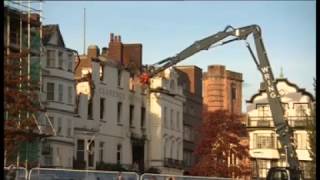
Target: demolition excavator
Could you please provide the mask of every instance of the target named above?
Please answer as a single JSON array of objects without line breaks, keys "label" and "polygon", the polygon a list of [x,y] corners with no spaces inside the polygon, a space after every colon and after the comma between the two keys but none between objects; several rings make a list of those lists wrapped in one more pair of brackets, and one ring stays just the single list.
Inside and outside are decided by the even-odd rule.
[{"label": "demolition excavator", "polygon": [[[274,123],[276,132],[281,145],[285,153],[288,166],[284,167],[273,167],[269,169],[267,176],[267,180],[273,180],[277,179],[286,180],[298,180],[303,179],[302,171],[300,170],[299,163],[295,149],[295,146],[293,140],[293,133],[284,116],[284,111],[281,102],[279,93],[276,87],[275,80],[273,74],[267,55],[261,35],[261,28],[257,25],[250,25],[239,28],[235,28],[231,26],[227,26],[224,30],[195,42],[191,45],[180,52],[176,56],[169,57],[154,64],[144,66],[140,78],[140,82],[145,85],[149,85],[150,79],[162,71],[173,66],[191,56],[203,50],[207,50],[215,46],[220,46],[238,40],[244,40],[249,51],[259,71],[261,72],[263,80],[265,84],[272,116]],[[257,57],[255,55],[247,40],[248,36],[252,34],[253,36]]]}]

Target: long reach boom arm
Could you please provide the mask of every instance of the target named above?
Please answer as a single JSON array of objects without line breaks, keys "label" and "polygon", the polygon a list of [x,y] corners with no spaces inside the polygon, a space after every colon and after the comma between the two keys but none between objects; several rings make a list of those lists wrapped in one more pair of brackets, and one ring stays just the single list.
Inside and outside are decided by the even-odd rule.
[{"label": "long reach boom arm", "polygon": [[[182,61],[198,52],[202,50],[208,50],[211,46],[216,45],[222,45],[233,41],[240,40],[246,40],[249,35],[252,34],[256,48],[256,53],[258,58],[255,58],[254,54],[247,42],[247,46],[256,64],[258,69],[262,74],[263,79],[266,86],[266,90],[275,127],[277,133],[281,144],[287,154],[287,159],[290,169],[295,170],[299,170],[299,162],[295,150],[292,137],[292,132],[287,122],[284,118],[282,105],[278,91],[275,84],[275,81],[269,61],[267,55],[263,42],[261,35],[261,28],[257,25],[251,25],[235,29],[231,26],[227,26],[224,30],[200,40],[195,42],[190,46],[183,50],[175,56],[167,58],[156,63],[145,67],[144,71],[141,76],[141,82],[147,84],[148,84],[149,80],[160,72]],[[227,40],[223,42],[218,42],[229,37],[233,37],[233,39]]]}]

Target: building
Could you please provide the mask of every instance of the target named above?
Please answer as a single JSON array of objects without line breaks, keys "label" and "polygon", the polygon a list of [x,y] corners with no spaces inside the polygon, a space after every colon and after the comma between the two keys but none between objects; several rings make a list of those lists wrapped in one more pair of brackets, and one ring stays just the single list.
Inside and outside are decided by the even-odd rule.
[{"label": "building", "polygon": [[[126,70],[116,61],[109,60],[99,54],[95,54],[96,57],[91,59],[91,70],[92,74],[88,74],[77,80],[78,108],[78,115],[74,129],[75,133],[75,150],[76,168],[82,168],[80,166],[91,169],[98,169],[106,164],[119,165],[127,169],[136,170],[143,170],[147,160],[148,150],[147,134],[146,130],[147,124],[146,118],[147,106],[145,95],[139,86],[134,86],[129,83],[132,79],[130,72]],[[93,46],[90,46],[87,51],[90,51]]]},{"label": "building", "polygon": [[165,70],[150,80],[150,91],[148,99],[149,105],[148,114],[149,112],[149,126],[150,138],[149,155],[150,161],[149,166],[154,167],[160,170],[162,174],[182,174],[183,172],[183,122],[183,104],[185,100],[182,88],[178,83],[178,74],[176,69],[173,67]]},{"label": "building", "polygon": [[183,113],[182,117],[183,121],[183,152],[184,168],[187,172],[196,162],[196,158],[195,160],[193,153],[196,145],[197,139],[197,129],[201,123],[202,119],[202,69],[196,66],[175,66],[179,75],[179,83],[177,83],[183,87],[183,93],[185,97],[185,101],[183,105]]},{"label": "building", "polygon": [[[103,47],[101,54],[99,48],[95,45],[88,46],[87,55],[81,55],[76,70],[75,76],[77,80],[78,114],[78,123],[75,127],[76,146],[75,151],[76,164],[87,168],[98,169],[108,164],[115,165],[119,165],[126,169],[142,171],[148,167],[148,141],[147,130],[148,123],[147,119],[148,115],[147,113],[148,105],[146,101],[146,95],[144,91],[137,83],[138,79],[137,74],[140,71],[142,59],[142,44],[122,44],[120,36],[114,36],[111,32],[110,37],[109,47]],[[86,150],[86,147],[90,147],[90,151]]]},{"label": "building", "polygon": [[[269,168],[276,166],[286,166],[285,154],[282,150],[281,146],[274,128],[274,125],[269,106],[266,92],[262,82],[259,92],[253,95],[250,99],[246,101],[248,117],[246,125],[249,132],[250,146],[250,150],[249,150],[251,159],[253,176],[261,179],[265,178]],[[293,129],[297,155],[300,162],[301,167],[304,171],[305,179],[309,179],[310,177],[311,160],[309,152],[308,132],[306,131],[306,127],[309,120],[311,120],[311,107],[315,101],[313,95],[284,78],[280,78],[275,80],[276,86],[281,96],[285,118],[288,122],[289,126]]]},{"label": "building", "polygon": [[43,68],[42,79],[42,96],[41,101],[46,109],[46,117],[49,118],[50,122],[45,120],[43,124],[49,127],[52,125],[55,131],[55,135],[45,139],[42,146],[41,159],[41,166],[46,167],[73,168],[73,157],[74,137],[73,130],[75,107],[75,83],[74,74],[76,51],[66,47],[58,25],[45,25],[43,28],[43,36],[42,40],[43,46],[43,56],[41,56],[41,67]]},{"label": "building", "polygon": [[228,112],[240,115],[242,111],[242,82],[243,82],[242,78],[242,74],[228,70],[226,70],[225,66],[221,65],[212,65],[208,66],[208,70],[203,75],[203,96],[204,110],[211,111],[219,110],[223,109],[228,111]]},{"label": "building", "polygon": [[[203,73],[203,99],[204,111],[212,112],[218,110],[225,110],[230,113],[238,115],[243,115],[242,112],[242,74],[234,71],[227,70],[225,66],[221,65],[209,65],[207,72]],[[235,166],[245,165],[245,167],[250,167],[246,164],[249,164],[249,159],[243,158],[239,159],[239,154],[236,150],[232,148],[228,154],[228,166],[231,168]],[[244,145],[248,145],[248,137],[240,137],[240,143]],[[248,169],[242,169],[242,173],[246,174],[248,171]],[[248,177],[244,175],[240,179],[247,179]],[[232,177],[234,177],[236,173],[232,171]]]}]

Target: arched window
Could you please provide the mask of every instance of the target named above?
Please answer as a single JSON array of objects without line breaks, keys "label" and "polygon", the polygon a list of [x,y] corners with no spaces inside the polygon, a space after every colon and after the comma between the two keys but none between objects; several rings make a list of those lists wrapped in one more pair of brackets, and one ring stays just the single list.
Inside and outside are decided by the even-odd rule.
[{"label": "arched window", "polygon": [[175,150],[174,152],[175,148],[174,150],[175,146],[175,142],[176,141],[172,140],[170,151],[170,155],[171,159],[174,159],[174,154]]},{"label": "arched window", "polygon": [[121,164],[121,156],[122,146],[123,145],[119,144],[117,146],[117,163],[120,164]]},{"label": "arched window", "polygon": [[177,142],[176,152],[177,154],[176,159],[179,160],[180,160],[180,151],[181,143],[177,141],[178,143]]}]

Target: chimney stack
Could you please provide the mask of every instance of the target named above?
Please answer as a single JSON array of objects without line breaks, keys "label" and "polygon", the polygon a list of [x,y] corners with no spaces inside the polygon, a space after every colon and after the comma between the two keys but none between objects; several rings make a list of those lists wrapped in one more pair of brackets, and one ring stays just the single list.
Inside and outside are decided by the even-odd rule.
[{"label": "chimney stack", "polygon": [[89,46],[87,52],[88,50],[87,54],[88,58],[96,58],[100,55],[99,48],[97,45],[91,45]]},{"label": "chimney stack", "polygon": [[114,34],[112,33],[110,33],[110,42],[113,42],[114,40]]}]

